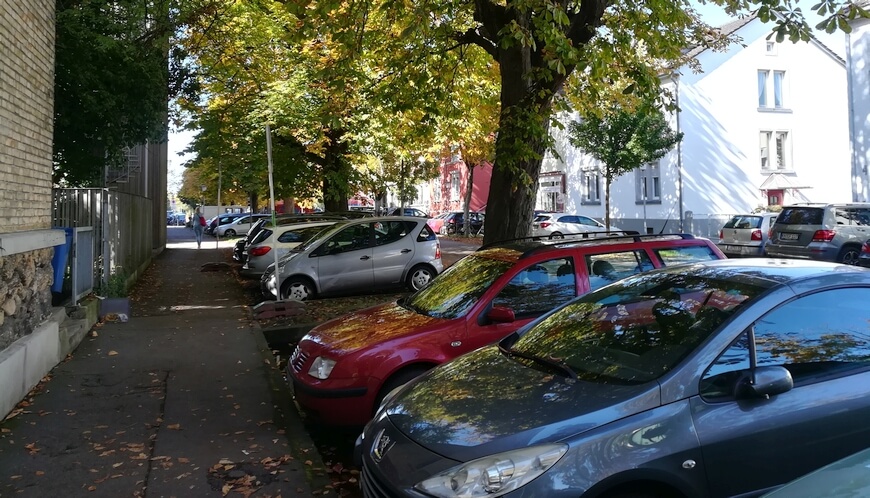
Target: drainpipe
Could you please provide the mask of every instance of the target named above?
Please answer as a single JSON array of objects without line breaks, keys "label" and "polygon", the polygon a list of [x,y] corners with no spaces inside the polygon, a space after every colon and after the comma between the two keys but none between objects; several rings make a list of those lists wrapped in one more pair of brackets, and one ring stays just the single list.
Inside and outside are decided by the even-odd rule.
[{"label": "drainpipe", "polygon": [[[679,217],[679,229],[680,233],[684,232],[684,220],[683,197],[682,164],[681,140],[677,144],[677,173],[678,195]],[[681,114],[680,103],[679,73],[674,73],[675,81],[676,107],[676,132],[680,133],[681,129],[680,114]]]}]

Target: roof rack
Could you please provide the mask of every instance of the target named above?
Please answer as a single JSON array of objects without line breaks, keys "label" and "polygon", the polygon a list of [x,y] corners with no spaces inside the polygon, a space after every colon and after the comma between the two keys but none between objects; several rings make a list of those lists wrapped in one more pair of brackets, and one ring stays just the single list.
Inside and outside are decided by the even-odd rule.
[{"label": "roof rack", "polygon": [[515,242],[536,241],[546,243],[526,252],[523,257],[534,252],[539,249],[553,246],[600,243],[602,241],[626,241],[637,242],[678,237],[684,240],[696,239],[692,234],[684,233],[641,234],[636,231],[602,231],[600,232],[591,232],[564,234],[562,239],[551,239],[547,236],[532,236],[503,240],[482,245],[478,251]]}]

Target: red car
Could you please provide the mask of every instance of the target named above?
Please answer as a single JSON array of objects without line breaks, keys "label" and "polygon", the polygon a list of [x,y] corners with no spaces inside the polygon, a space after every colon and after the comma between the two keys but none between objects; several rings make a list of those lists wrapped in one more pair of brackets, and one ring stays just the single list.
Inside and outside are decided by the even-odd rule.
[{"label": "red car", "polygon": [[324,424],[350,426],[363,425],[369,420],[387,393],[439,364],[503,338],[562,303],[615,281],[649,269],[702,260],[721,259],[725,257],[711,241],[683,234],[622,236],[592,239],[566,239],[558,241],[521,240],[486,246],[457,262],[427,286],[406,298],[350,314],[317,326],[301,339],[288,363],[287,372],[300,406]]}]

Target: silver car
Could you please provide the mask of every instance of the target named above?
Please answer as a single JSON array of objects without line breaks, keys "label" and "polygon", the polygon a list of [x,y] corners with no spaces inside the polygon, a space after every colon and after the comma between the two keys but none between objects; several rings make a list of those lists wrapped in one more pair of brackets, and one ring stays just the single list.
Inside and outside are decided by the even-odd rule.
[{"label": "silver car", "polygon": [[742,214],[733,216],[723,227],[720,231],[718,245],[721,251],[730,257],[757,257],[765,255],[764,247],[767,240],[770,229],[777,217],[778,213],[754,213],[752,214]]},{"label": "silver car", "polygon": [[870,237],[870,203],[832,204],[808,204],[785,206],[773,225],[765,248],[768,256],[821,260],[857,265],[862,244]]},{"label": "silver car", "polygon": [[[427,224],[427,218],[397,217],[368,218],[338,222],[315,238],[296,248],[278,262],[278,272],[266,270],[261,280],[261,288],[266,298],[305,300],[321,295],[351,293],[383,288],[406,286],[413,291],[423,288],[443,270],[440,245],[435,233]],[[280,275],[280,287],[275,274]]]},{"label": "silver car", "polygon": [[264,218],[271,217],[271,214],[244,214],[228,223],[219,225],[214,231],[214,235],[223,238],[231,238],[241,234],[246,234],[249,230],[259,219]]},{"label": "silver car", "polygon": [[243,277],[259,278],[271,264],[285,255],[292,249],[313,238],[327,228],[333,225],[336,221],[324,221],[293,224],[275,227],[263,227],[253,243],[244,249],[243,258],[245,262],[240,271]]},{"label": "silver car", "polygon": [[[562,213],[541,213],[536,216],[532,224],[532,236],[548,237],[551,239],[560,239],[569,234],[600,232],[605,232],[608,230],[604,223],[587,216]],[[620,229],[611,225],[610,231],[619,231]]]}]

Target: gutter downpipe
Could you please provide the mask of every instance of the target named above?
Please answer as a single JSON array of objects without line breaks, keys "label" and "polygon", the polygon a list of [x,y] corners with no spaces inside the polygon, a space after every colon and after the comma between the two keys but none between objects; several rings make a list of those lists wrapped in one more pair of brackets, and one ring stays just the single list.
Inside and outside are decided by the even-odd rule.
[{"label": "gutter downpipe", "polygon": [[[855,108],[854,104],[855,98],[854,93],[854,82],[851,35],[847,32],[845,36],[847,71],[848,118],[849,128],[850,152],[852,164],[852,179],[851,183],[852,197],[852,202],[866,202],[866,187],[863,181],[865,177],[859,158],[859,153],[856,141]],[[863,188],[859,195],[858,186],[859,177]]]},{"label": "gutter downpipe", "polygon": [[[682,156],[681,147],[682,139],[677,144],[677,172],[678,194],[679,218],[679,232],[684,233],[684,220],[683,197],[682,164]],[[679,73],[674,73],[676,101],[676,131],[679,135],[681,131],[681,126],[680,117],[681,113],[680,104],[680,100]]]}]

